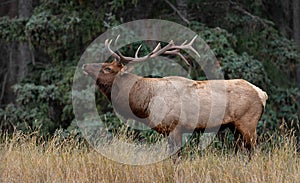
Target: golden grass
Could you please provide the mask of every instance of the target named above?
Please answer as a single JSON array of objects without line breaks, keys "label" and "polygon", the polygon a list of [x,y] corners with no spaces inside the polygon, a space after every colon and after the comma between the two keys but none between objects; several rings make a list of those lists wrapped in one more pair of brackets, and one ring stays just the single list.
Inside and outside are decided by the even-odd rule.
[{"label": "golden grass", "polygon": [[232,154],[230,151],[222,152],[213,148],[209,148],[203,151],[202,155],[185,156],[176,166],[171,159],[157,163],[144,166],[133,166],[121,164],[105,158],[84,143],[80,143],[73,138],[69,138],[61,140],[59,137],[54,137],[47,141],[40,139],[33,134],[29,135],[25,135],[20,133],[16,133],[12,136],[2,135],[2,139],[0,143],[0,182],[207,182],[275,182],[300,183],[300,158],[296,151],[295,139],[291,137],[286,137],[283,144],[275,145],[271,148],[267,150],[256,149],[255,153],[249,162],[248,156],[242,153]]}]

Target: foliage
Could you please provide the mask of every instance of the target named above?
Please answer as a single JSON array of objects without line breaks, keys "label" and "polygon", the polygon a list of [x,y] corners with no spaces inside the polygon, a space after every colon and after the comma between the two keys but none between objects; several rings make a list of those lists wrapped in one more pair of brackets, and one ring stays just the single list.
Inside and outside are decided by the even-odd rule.
[{"label": "foliage", "polygon": [[[116,0],[109,2],[104,0],[99,7],[99,1],[85,1],[81,2],[74,0],[52,0],[41,2],[34,10],[33,15],[28,19],[16,19],[0,18],[0,40],[8,42],[29,41],[33,50],[42,49],[52,58],[46,63],[40,63],[36,65],[31,65],[29,75],[15,87],[17,98],[17,104],[8,106],[0,110],[1,129],[10,129],[14,127],[25,131],[31,129],[39,128],[43,134],[54,133],[55,129],[60,128],[67,129],[74,126],[71,96],[71,87],[76,64],[83,51],[94,38],[106,30],[118,24],[129,17],[119,17],[122,11],[139,5],[142,1],[134,0],[130,1]],[[189,26],[202,37],[211,48],[216,56],[226,79],[241,78],[248,80],[268,92],[269,98],[265,112],[259,124],[258,132],[263,133],[269,130],[276,131],[283,121],[287,123],[287,127],[296,129],[299,122],[298,105],[296,101],[299,96],[299,90],[296,86],[294,68],[299,63],[300,55],[293,42],[285,38],[276,28],[272,22],[257,16],[251,16],[237,9],[235,4],[227,3],[230,1],[208,1],[189,1],[191,14],[198,14]],[[121,128],[120,122],[114,114],[111,107],[102,95],[97,92],[96,99],[98,104],[97,108],[101,118],[105,119],[109,126]],[[137,67],[137,72],[144,72],[153,71],[149,74],[157,75],[161,73],[173,74],[178,71],[166,72],[171,68],[159,63],[155,69],[149,62],[149,65]],[[253,11],[256,15],[265,16],[257,2],[246,1],[245,4],[249,5],[249,11]],[[133,55],[140,42],[124,47],[121,51],[126,55]],[[140,138],[149,138],[154,133],[148,130],[136,135]],[[170,11],[162,5],[162,11],[155,11],[157,17],[161,17],[165,13]],[[143,46],[140,52],[141,56],[150,52],[148,46]],[[203,74],[198,66],[195,71],[200,73],[196,79],[203,79]],[[175,16],[168,16],[171,20]],[[243,6],[243,2],[238,5]]]},{"label": "foliage", "polygon": [[4,40],[8,42],[25,40],[25,38],[26,36],[24,31],[25,25],[27,21],[26,19],[15,19],[11,20],[7,17],[2,17],[4,18],[0,18],[0,40]]},{"label": "foliage", "polygon": [[[264,24],[260,26],[255,26],[255,25],[248,27],[242,27],[245,23],[250,24],[254,24],[252,19],[245,17],[240,17],[242,18],[232,20],[229,17],[228,19],[231,23],[231,31],[237,32],[236,35],[239,38],[236,47],[238,53],[246,51],[248,53],[252,55],[263,63],[267,64],[271,64],[275,66],[280,70],[282,70],[280,75],[288,75],[288,80],[293,80],[293,76],[289,76],[289,73],[292,73],[295,65],[300,63],[300,54],[295,44],[291,41],[281,35],[272,25]],[[276,84],[282,84],[281,82]],[[271,78],[276,79],[277,78]]]},{"label": "foliage", "polygon": [[7,106],[3,111],[1,108],[0,116],[2,123],[2,125],[7,126],[11,125],[18,130],[27,131],[31,129],[39,129],[42,134],[46,134],[50,132],[50,133],[56,131],[54,130],[60,126],[49,118],[52,117],[47,115],[51,112],[48,107],[49,104],[54,101],[58,98],[59,93],[54,85],[49,85],[45,86],[30,84],[25,84],[23,85],[16,85],[14,88],[17,94],[17,101],[20,107],[16,107],[12,105]]},{"label": "foliage", "polygon": [[70,64],[64,64],[64,66],[53,67],[30,73],[27,78],[22,81],[22,83],[15,85],[14,89],[17,95],[17,106],[10,105],[1,111],[0,117],[2,120],[2,125],[6,126],[13,126],[20,130],[39,129],[43,135],[44,134],[53,133],[59,127],[67,128],[73,119],[71,95],[70,91],[74,73],[74,67]]},{"label": "foliage", "polygon": [[[30,38],[31,43],[35,46],[40,46],[46,49],[50,54],[54,54],[53,56],[64,53],[68,59],[74,54],[79,54],[76,52],[80,51],[80,44],[83,44],[93,39],[99,32],[103,31],[103,22],[100,20],[103,19],[104,14],[99,14],[91,9],[91,7],[87,6],[79,6],[73,1],[68,2],[62,1],[45,1],[45,3],[42,3],[39,7],[35,9],[35,13],[29,20],[26,25],[25,31]],[[60,57],[56,58],[60,60]]]}]

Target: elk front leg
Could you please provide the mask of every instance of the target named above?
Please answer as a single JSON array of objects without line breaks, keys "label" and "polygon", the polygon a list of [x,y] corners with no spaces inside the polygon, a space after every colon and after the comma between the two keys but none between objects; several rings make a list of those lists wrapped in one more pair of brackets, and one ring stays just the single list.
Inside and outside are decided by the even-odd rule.
[{"label": "elk front leg", "polygon": [[171,151],[172,157],[173,162],[176,163],[181,159],[182,153],[182,132],[180,127],[176,127],[173,131],[172,130],[168,137],[168,143]]}]

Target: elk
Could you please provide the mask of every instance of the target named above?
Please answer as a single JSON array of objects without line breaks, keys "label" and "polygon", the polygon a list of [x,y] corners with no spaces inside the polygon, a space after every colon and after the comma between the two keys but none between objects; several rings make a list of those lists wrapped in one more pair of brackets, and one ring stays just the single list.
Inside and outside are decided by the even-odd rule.
[{"label": "elk", "polygon": [[[172,76],[160,78],[146,78],[127,72],[125,64],[130,63],[142,62],[163,54],[174,54],[180,56],[185,62],[189,63],[179,51],[188,49],[199,55],[199,54],[192,46],[196,36],[187,44],[185,42],[180,45],[175,45],[172,40],[163,49],[159,43],[154,50],[147,55],[142,57],[138,56],[141,46],[136,50],[135,57],[130,57],[122,55],[119,51],[114,52],[110,47],[112,40],[107,39],[104,45],[114,58],[113,62],[109,63],[96,63],[84,64],[82,67],[84,74],[92,77],[99,90],[106,96],[109,101],[113,103],[116,111],[124,117],[134,119],[147,125],[159,133],[167,135],[171,137],[175,144],[181,146],[181,134],[190,131],[202,131],[205,129],[213,129],[219,126],[224,127],[230,127],[241,135],[244,146],[251,151],[256,143],[256,128],[259,120],[264,110],[268,96],[264,91],[243,79],[221,80],[212,80],[198,81],[176,76]],[[214,95],[212,89],[212,85],[215,91]],[[208,123],[209,119],[212,122]]]}]

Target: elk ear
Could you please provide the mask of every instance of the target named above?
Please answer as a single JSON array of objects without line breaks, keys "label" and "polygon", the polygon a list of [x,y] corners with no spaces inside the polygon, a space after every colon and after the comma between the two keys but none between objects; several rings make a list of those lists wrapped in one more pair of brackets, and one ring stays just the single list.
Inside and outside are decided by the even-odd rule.
[{"label": "elk ear", "polygon": [[110,64],[116,65],[120,67],[121,67],[125,66],[121,63],[115,60]]},{"label": "elk ear", "polygon": [[119,71],[123,72],[127,72],[127,67],[125,66]]},{"label": "elk ear", "polygon": [[125,65],[123,68],[121,68],[120,72],[117,74],[121,74],[119,75],[121,76],[125,74],[128,73],[127,68]]},{"label": "elk ear", "polygon": [[118,62],[117,61],[117,65],[120,67],[124,67],[124,65],[122,63]]},{"label": "elk ear", "polygon": [[129,73],[130,72],[133,70],[134,70],[134,64],[127,64],[125,67],[123,64],[123,69],[122,67],[121,71]]}]

